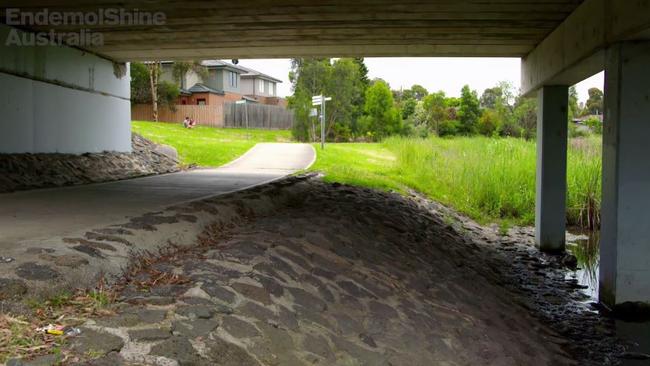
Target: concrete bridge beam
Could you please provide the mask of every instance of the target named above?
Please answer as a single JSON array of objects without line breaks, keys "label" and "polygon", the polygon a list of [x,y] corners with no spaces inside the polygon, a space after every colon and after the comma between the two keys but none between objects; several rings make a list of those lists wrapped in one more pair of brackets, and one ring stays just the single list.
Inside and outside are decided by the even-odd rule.
[{"label": "concrete bridge beam", "polygon": [[600,249],[600,300],[612,308],[625,302],[641,302],[650,303],[650,72],[650,42],[625,42],[614,45],[606,51],[604,128],[603,135],[602,225]]},{"label": "concrete bridge beam", "polygon": [[[53,45],[42,46],[29,44],[29,35],[4,25],[0,26],[0,81],[0,153],[79,153],[109,151],[131,152],[130,125],[130,79],[127,66],[75,48]],[[21,44],[6,42],[11,31],[19,36]]]}]

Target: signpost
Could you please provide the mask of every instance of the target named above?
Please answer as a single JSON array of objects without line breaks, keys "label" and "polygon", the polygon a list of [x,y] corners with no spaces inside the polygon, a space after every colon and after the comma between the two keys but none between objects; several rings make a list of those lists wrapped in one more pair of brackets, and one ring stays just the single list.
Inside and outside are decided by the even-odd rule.
[{"label": "signpost", "polygon": [[321,123],[321,149],[324,149],[325,139],[325,104],[326,102],[331,100],[331,97],[326,97],[322,95],[318,95],[320,96],[313,96],[312,99],[312,105],[315,106],[321,105],[321,117],[320,115]]}]

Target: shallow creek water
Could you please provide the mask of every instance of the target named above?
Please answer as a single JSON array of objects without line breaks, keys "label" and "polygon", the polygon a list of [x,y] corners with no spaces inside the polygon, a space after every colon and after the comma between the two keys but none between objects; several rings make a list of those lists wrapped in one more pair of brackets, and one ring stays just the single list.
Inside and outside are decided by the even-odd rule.
[{"label": "shallow creek water", "polygon": [[[578,269],[568,274],[568,277],[577,279],[580,284],[587,287],[581,291],[590,297],[591,301],[598,302],[599,268],[599,254],[600,232],[592,232],[590,233],[579,233],[578,239],[568,243],[567,248],[578,259]],[[629,322],[616,320],[616,332],[617,336],[630,344],[629,350],[630,354],[630,358],[624,359],[622,365],[627,366],[650,365],[650,359],[641,359],[644,355],[650,355],[650,322]],[[640,359],[632,359],[637,356]]]}]

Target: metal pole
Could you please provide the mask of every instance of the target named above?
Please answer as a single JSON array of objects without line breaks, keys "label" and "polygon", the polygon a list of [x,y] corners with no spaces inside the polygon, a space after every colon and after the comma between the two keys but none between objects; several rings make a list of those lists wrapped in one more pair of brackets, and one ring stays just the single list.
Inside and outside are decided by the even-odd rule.
[{"label": "metal pole", "polygon": [[321,149],[324,149],[325,143],[325,97],[321,95]]}]

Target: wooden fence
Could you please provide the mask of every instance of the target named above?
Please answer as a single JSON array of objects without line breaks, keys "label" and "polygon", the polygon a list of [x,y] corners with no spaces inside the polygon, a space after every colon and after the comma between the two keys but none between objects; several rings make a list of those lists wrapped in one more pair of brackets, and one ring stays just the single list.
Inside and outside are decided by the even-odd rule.
[{"label": "wooden fence", "polygon": [[249,128],[272,129],[292,129],[294,116],[293,111],[289,110],[284,107],[260,104],[252,104],[248,103],[244,104],[229,103],[225,103],[223,107],[224,114],[223,119],[225,127]]},{"label": "wooden fence", "polygon": [[[289,129],[293,126],[294,112],[279,106],[257,104],[246,104],[226,103],[222,105],[176,105],[174,110],[166,107],[159,107],[158,114],[158,120],[162,122],[177,123],[182,123],[185,117],[189,117],[195,120],[197,124],[215,127],[248,128],[271,129]],[[132,104],[131,109],[131,120],[151,121],[153,113],[152,104]]]},{"label": "wooden fence", "polygon": [[[200,125],[205,125],[215,127],[224,127],[224,120],[223,105],[175,105],[174,110],[164,107],[159,107],[158,112],[158,120],[162,122],[178,123],[182,123],[185,117],[189,117],[194,120]],[[153,113],[152,105],[148,104],[133,104],[131,107],[131,119],[136,120],[151,121]]]}]

